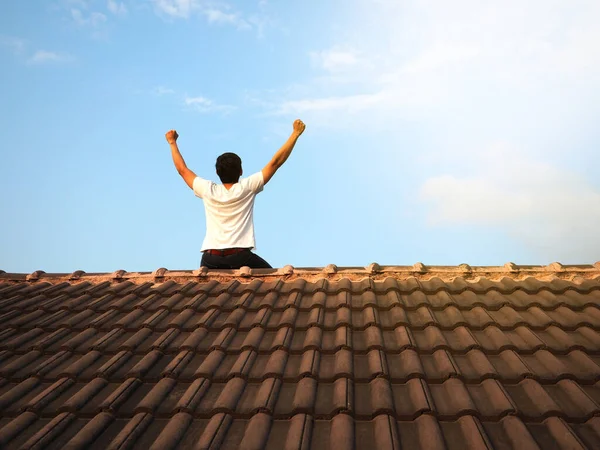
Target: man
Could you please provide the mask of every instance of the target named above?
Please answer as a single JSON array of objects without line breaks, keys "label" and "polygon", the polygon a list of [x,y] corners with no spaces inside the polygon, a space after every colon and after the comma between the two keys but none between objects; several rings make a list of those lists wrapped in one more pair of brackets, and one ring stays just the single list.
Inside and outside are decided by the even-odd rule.
[{"label": "man", "polygon": [[170,145],[173,161],[178,172],[197,197],[203,198],[206,218],[206,234],[201,248],[202,256],[201,265],[211,269],[236,269],[246,265],[252,268],[272,268],[266,261],[251,251],[255,246],[255,239],[253,219],[254,198],[271,179],[275,173],[289,157],[299,137],[305,131],[305,124],[299,119],[293,123],[293,130],[287,141],[275,154],[268,164],[261,171],[240,180],[242,173],[241,159],[235,153],[224,153],[217,158],[216,171],[222,183],[217,184],[199,177],[187,167],[177,145],[178,133],[174,130],[168,131],[165,136]]}]

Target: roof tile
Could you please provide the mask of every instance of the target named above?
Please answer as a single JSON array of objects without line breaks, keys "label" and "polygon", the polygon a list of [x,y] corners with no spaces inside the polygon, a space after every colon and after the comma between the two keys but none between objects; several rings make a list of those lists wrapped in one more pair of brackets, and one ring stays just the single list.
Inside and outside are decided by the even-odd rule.
[{"label": "roof tile", "polygon": [[227,432],[233,420],[232,416],[228,414],[220,413],[215,415],[211,418],[197,444],[197,448],[211,450],[220,448],[225,438]]},{"label": "roof tile", "polygon": [[0,428],[0,446],[8,446],[8,443],[12,441],[15,437],[21,433],[33,423],[37,420],[37,415],[32,412],[24,412]]},{"label": "roof tile", "polygon": [[[435,418],[429,415],[422,415],[417,417],[415,421],[417,430],[417,444],[421,449],[444,450],[446,449],[445,440],[438,422]],[[403,434],[401,429],[401,435]]]},{"label": "roof tile", "polygon": [[285,450],[309,450],[311,447],[311,443],[313,423],[313,416],[306,414],[295,414],[290,420],[290,424],[288,433],[285,439]]},{"label": "roof tile", "polygon": [[71,397],[60,407],[59,411],[65,411],[74,413],[82,409],[94,397],[109,384],[107,381],[101,378],[94,378],[76,393],[76,394]]},{"label": "roof tile", "polygon": [[23,448],[46,448],[52,444],[55,440],[76,418],[76,416],[70,413],[66,412],[58,415],[47,424],[23,444]]},{"label": "roof tile", "polygon": [[338,414],[332,419],[330,435],[330,442],[332,442],[335,449],[344,450],[352,450],[354,447],[354,421],[350,415],[344,414]]},{"label": "roof tile", "polygon": [[428,267],[402,278],[383,266],[359,279],[346,269],[310,278],[299,268],[281,278],[269,271],[238,280],[233,274],[193,276],[168,271],[134,283],[124,271],[120,280],[111,281],[78,271],[78,280],[39,272],[36,280],[5,273],[0,286],[0,406],[0,446],[45,445],[86,447],[101,442],[104,448],[124,446],[226,448],[394,448],[593,448],[600,435],[600,277],[585,279],[590,268],[565,266],[546,279],[531,275],[535,269],[513,265],[500,276],[486,278],[476,266],[449,279],[444,273],[455,269]]}]

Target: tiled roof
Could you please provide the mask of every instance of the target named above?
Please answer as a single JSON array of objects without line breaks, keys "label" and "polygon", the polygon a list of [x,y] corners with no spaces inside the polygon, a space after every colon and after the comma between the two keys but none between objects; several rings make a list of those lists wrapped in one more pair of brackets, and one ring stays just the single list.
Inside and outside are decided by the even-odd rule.
[{"label": "tiled roof", "polygon": [[600,449],[600,266],[517,266],[511,263],[501,267],[428,267],[418,263],[413,266],[350,268],[296,269],[220,271],[168,271],[162,268],[150,273],[87,274],[80,271],[70,274],[11,274],[0,271],[0,448],[167,449],[171,448],[226,449]]}]

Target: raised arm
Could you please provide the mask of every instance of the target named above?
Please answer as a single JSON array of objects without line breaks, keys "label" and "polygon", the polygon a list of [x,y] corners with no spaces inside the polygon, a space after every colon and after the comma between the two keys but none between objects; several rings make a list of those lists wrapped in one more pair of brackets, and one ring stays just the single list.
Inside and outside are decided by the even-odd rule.
[{"label": "raised arm", "polygon": [[187,167],[185,162],[179,151],[177,143],[178,135],[175,130],[169,130],[165,136],[168,143],[169,143],[174,164],[178,172],[182,177],[188,186],[193,190],[193,184],[196,174]]},{"label": "raised arm", "polygon": [[290,155],[299,137],[305,131],[305,125],[301,120],[297,119],[294,123],[292,133],[288,139],[283,145],[275,154],[271,160],[262,170],[264,184],[268,183],[268,182],[279,168],[283,165]]}]

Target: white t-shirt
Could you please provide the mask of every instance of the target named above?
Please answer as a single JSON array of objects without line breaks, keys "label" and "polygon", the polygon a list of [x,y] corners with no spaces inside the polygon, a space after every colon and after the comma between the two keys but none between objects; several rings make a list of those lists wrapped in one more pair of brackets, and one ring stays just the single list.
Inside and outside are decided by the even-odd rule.
[{"label": "white t-shirt", "polygon": [[200,251],[210,249],[243,248],[255,248],[255,238],[253,220],[253,211],[255,195],[263,190],[264,182],[262,172],[258,172],[248,177],[241,179],[228,190],[221,184],[217,184],[211,181],[196,177],[193,183],[193,190],[195,195],[203,199],[206,218],[206,234]]}]

